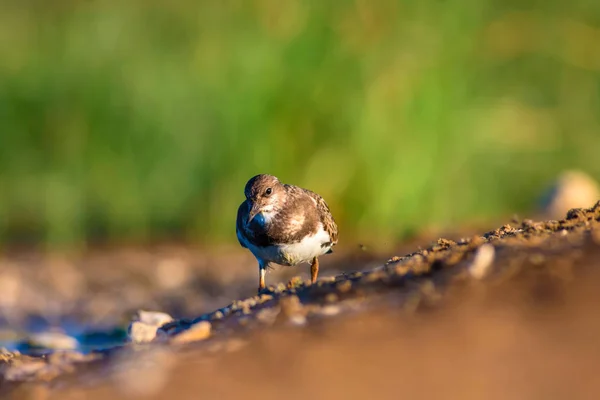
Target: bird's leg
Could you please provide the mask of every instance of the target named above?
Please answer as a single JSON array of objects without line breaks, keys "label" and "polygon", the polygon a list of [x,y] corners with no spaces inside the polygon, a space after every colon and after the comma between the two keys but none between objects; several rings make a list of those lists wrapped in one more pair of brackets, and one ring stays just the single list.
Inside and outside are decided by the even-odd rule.
[{"label": "bird's leg", "polygon": [[315,257],[311,265],[311,282],[312,284],[316,283],[319,270],[319,262],[317,257]]},{"label": "bird's leg", "polygon": [[259,263],[259,284],[258,291],[259,293],[263,290],[265,289],[265,281],[266,265],[262,264],[264,263]]}]

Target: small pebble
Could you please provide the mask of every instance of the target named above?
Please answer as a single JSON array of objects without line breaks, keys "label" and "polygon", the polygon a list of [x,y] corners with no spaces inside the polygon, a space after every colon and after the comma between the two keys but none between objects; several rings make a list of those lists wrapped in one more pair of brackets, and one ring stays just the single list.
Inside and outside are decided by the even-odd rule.
[{"label": "small pebble", "polygon": [[33,347],[38,347],[40,348],[51,349],[72,350],[77,348],[79,343],[76,339],[63,333],[59,332],[41,332],[43,333],[31,334],[27,339],[27,344]]},{"label": "small pebble", "polygon": [[154,325],[150,325],[143,322],[138,321],[134,321],[129,325],[128,330],[128,338],[130,342],[137,343],[146,343],[150,342],[156,338],[157,332],[158,327]]},{"label": "small pebble", "polygon": [[298,276],[294,276],[296,277],[291,278],[287,285],[288,290],[289,289],[300,286],[303,284],[303,280]]},{"label": "small pebble", "polygon": [[213,319],[222,319],[224,317],[223,313],[219,310],[217,310],[213,315]]},{"label": "small pebble", "polygon": [[468,270],[472,277],[476,279],[481,279],[488,275],[491,270],[492,265],[495,257],[495,249],[493,245],[489,244],[483,244],[478,248],[476,252],[475,257],[471,264],[468,268]]},{"label": "small pebble", "polygon": [[341,312],[341,308],[339,306],[335,305],[326,305],[320,309],[320,314],[327,316],[333,316],[338,314]]},{"label": "small pebble", "polygon": [[161,312],[139,310],[132,320],[142,322],[146,324],[155,326],[159,327],[169,322],[173,322],[173,318],[169,314]]},{"label": "small pebble", "polygon": [[330,283],[335,282],[335,277],[333,276],[326,276],[328,277],[323,277],[319,279],[319,283]]},{"label": "small pebble", "polygon": [[260,300],[261,302],[265,302],[269,300],[273,299],[273,296],[268,294],[261,294],[260,296]]},{"label": "small pebble", "polygon": [[339,282],[336,286],[337,290],[341,292],[341,293],[345,293],[351,290],[352,286],[352,282],[349,280]]},{"label": "small pebble", "polygon": [[286,290],[286,286],[285,284],[280,282],[280,283],[277,284],[275,291],[278,292],[282,292]]},{"label": "small pebble", "polygon": [[402,257],[398,256],[394,256],[387,261],[388,265],[390,263],[394,263],[398,262],[402,260]]},{"label": "small pebble", "polygon": [[206,321],[201,321],[191,326],[189,329],[188,329],[172,337],[171,342],[177,344],[181,344],[195,342],[207,339],[210,336],[212,327],[210,322]]},{"label": "small pebble", "polygon": [[306,316],[298,314],[296,315],[294,315],[289,318],[289,322],[293,325],[300,326],[305,325],[307,321]]},{"label": "small pebble", "polygon": [[588,207],[592,204],[597,201],[600,196],[600,187],[594,179],[584,171],[576,170],[568,170],[561,173],[545,194],[540,198],[539,203],[540,209],[550,218],[563,218],[570,210],[583,207]]},{"label": "small pebble", "polygon": [[127,332],[129,341],[136,343],[148,343],[155,339],[158,328],[159,328],[168,323],[173,321],[173,318],[168,314],[162,312],[158,312],[139,310],[134,317],[133,320],[129,326]]}]

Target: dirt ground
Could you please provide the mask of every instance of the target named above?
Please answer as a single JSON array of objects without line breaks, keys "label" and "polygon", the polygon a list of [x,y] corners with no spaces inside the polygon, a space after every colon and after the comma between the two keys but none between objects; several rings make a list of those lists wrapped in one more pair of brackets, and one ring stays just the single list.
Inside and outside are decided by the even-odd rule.
[{"label": "dirt ground", "polygon": [[[224,276],[210,275],[216,290],[197,290],[206,270],[178,265],[172,255],[166,257],[175,271],[185,271],[176,283],[165,284],[171,277],[156,278],[161,267],[151,267],[128,278],[114,276],[110,280],[94,268],[82,273],[79,268],[61,267],[83,276],[71,279],[85,291],[97,278],[116,285],[123,291],[140,286],[136,296],[121,296],[117,306],[106,300],[108,311],[81,300],[79,307],[64,308],[61,300],[55,304],[56,315],[76,310],[82,320],[99,309],[110,317],[95,318],[98,327],[126,317],[135,308],[148,304],[179,317],[188,316],[161,327],[162,340],[146,345],[127,344],[95,355],[57,373],[32,373],[25,379],[8,381],[6,371],[20,362],[53,366],[51,357],[7,356],[3,362],[2,398],[21,399],[196,399],[346,398],[551,399],[595,399],[600,397],[600,381],[595,377],[600,360],[600,319],[596,310],[600,299],[600,203],[587,210],[572,210],[562,221],[519,221],[484,234],[458,240],[439,239],[430,246],[384,260],[367,255],[338,255],[316,286],[297,279],[287,280],[300,271],[277,272],[268,278],[272,292],[254,297],[255,270],[240,262]],[[176,345],[175,338],[201,323],[210,323],[210,336]],[[106,296],[106,286],[99,285],[93,293],[75,299]],[[23,315],[37,311],[29,305],[26,312],[13,312],[12,320],[27,321]],[[142,301],[156,292],[159,300]],[[158,265],[155,256],[148,265]],[[132,259],[130,265],[145,262]]]}]

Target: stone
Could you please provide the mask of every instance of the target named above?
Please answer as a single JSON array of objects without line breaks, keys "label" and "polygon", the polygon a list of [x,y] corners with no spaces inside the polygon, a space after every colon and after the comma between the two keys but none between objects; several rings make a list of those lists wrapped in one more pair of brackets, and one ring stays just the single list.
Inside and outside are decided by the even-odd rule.
[{"label": "stone", "polygon": [[139,321],[135,321],[130,324],[128,331],[128,338],[131,342],[136,343],[147,343],[152,341],[156,336],[158,327],[154,325],[150,325]]},{"label": "stone", "polygon": [[156,338],[158,328],[168,323],[173,321],[173,318],[168,314],[160,312],[155,312],[140,310],[134,317],[128,328],[128,338],[130,342],[137,343],[148,343],[152,341]]},{"label": "stone", "polygon": [[212,326],[210,322],[206,321],[201,321],[194,324],[187,329],[176,335],[171,338],[171,342],[177,344],[182,344],[200,341],[207,339],[210,335]]},{"label": "stone", "polygon": [[337,290],[342,293],[345,293],[350,291],[352,287],[352,282],[349,280],[345,280],[340,282],[336,285]]},{"label": "stone", "polygon": [[43,332],[30,335],[26,340],[26,342],[29,346],[39,348],[61,350],[72,350],[77,349],[79,344],[77,340],[74,338],[61,332],[53,332]]},{"label": "stone", "polygon": [[587,208],[592,206],[600,197],[600,187],[594,179],[583,171],[575,170],[567,170],[560,174],[552,186],[541,198],[539,202],[541,210],[547,218],[562,219],[569,210],[577,208]]},{"label": "stone", "polygon": [[495,256],[495,249],[493,245],[489,244],[484,244],[478,248],[475,254],[475,257],[471,264],[468,266],[468,270],[471,276],[476,279],[482,279],[488,275],[489,275]]},{"label": "stone", "polygon": [[328,317],[337,315],[341,312],[341,308],[337,305],[333,305],[329,304],[324,306],[320,309],[320,314],[324,316],[328,316]]},{"label": "stone", "polygon": [[173,319],[169,314],[161,312],[149,311],[139,310],[133,320],[145,323],[149,325],[153,325],[159,327],[165,324],[173,321]]}]

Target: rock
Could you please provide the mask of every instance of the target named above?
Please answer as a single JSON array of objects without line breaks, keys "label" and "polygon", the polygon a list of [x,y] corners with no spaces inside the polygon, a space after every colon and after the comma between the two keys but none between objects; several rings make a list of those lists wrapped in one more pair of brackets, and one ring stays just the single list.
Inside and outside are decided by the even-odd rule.
[{"label": "rock", "polygon": [[491,270],[492,265],[495,257],[495,249],[493,245],[489,244],[484,244],[478,248],[475,254],[475,257],[471,264],[468,266],[468,270],[471,276],[476,279],[482,279],[488,275]]},{"label": "rock", "polygon": [[547,218],[558,219],[562,219],[569,210],[577,208],[587,208],[592,206],[600,197],[600,188],[597,182],[591,177],[581,171],[575,170],[568,170],[559,175],[551,188],[542,197],[540,201],[540,205]]},{"label": "rock", "polygon": [[346,293],[350,291],[352,287],[352,282],[349,280],[344,280],[336,284],[336,286],[337,290],[341,293]]},{"label": "rock", "polygon": [[341,312],[341,308],[337,305],[333,305],[329,304],[324,306],[320,309],[320,314],[324,316],[334,316],[340,313]]},{"label": "rock", "polygon": [[300,276],[295,276],[291,278],[287,284],[287,288],[289,289],[298,287],[302,286],[304,282],[303,281]]},{"label": "rock", "polygon": [[201,321],[194,324],[187,329],[176,335],[172,337],[171,342],[177,344],[181,344],[194,342],[204,340],[210,336],[211,332],[211,323],[207,321]]},{"label": "rock", "polygon": [[61,350],[73,350],[77,348],[79,344],[76,339],[61,332],[41,332],[43,333],[32,334],[27,338],[26,342],[30,347],[39,348]]},{"label": "rock", "polygon": [[139,321],[135,321],[130,324],[128,331],[128,338],[130,342],[137,343],[147,343],[152,341],[156,336],[158,327],[154,325],[150,325]]},{"label": "rock", "polygon": [[168,313],[158,312],[139,310],[133,320],[138,321],[149,325],[153,325],[159,327],[165,324],[173,321],[173,319]]},{"label": "rock", "polygon": [[160,312],[154,312],[139,310],[128,328],[128,340],[134,343],[147,343],[153,341],[156,337],[158,328],[168,323],[173,321],[173,318],[168,314]]}]

